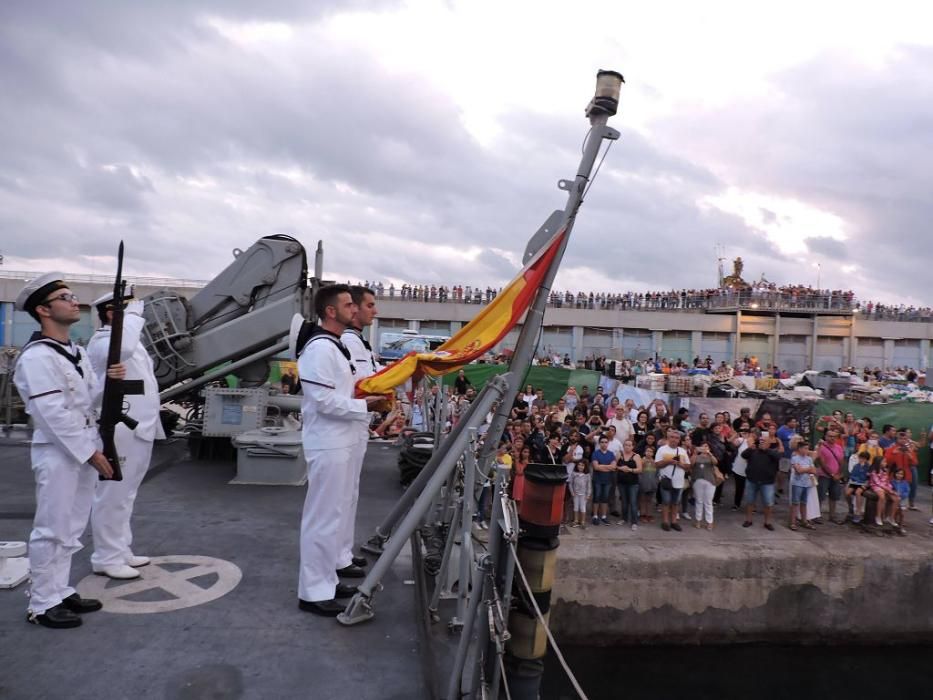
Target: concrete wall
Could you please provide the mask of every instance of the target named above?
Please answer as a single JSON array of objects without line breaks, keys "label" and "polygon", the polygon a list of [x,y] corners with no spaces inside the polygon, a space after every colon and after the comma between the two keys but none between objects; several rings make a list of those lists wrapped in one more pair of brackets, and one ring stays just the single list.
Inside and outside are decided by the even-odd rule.
[{"label": "concrete wall", "polygon": [[668,643],[717,643],[739,641],[796,642],[933,641],[933,569],[928,538],[919,533],[895,540],[851,534],[825,541],[776,533],[770,543],[756,540],[736,524],[737,534],[717,541],[706,540],[627,541],[562,538],[550,618],[552,630],[563,643],[597,644]]}]

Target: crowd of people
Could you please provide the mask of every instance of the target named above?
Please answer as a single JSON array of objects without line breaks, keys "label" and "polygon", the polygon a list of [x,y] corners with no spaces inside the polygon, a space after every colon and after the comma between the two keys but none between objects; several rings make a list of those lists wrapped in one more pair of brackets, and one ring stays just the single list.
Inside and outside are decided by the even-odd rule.
[{"label": "crowd of people", "polygon": [[[511,469],[511,496],[520,503],[524,489],[524,471],[529,463],[563,464],[568,475],[563,525],[569,528],[621,525],[634,529],[657,521],[664,531],[681,531],[685,520],[697,528],[714,529],[717,510],[728,507],[745,515],[741,526],[751,527],[758,513],[764,528],[773,532],[778,521],[774,506],[783,500],[788,508],[781,513],[788,529],[811,528],[826,522],[879,528],[905,536],[905,516],[917,507],[918,455],[921,446],[908,428],[891,425],[875,426],[869,418],[839,411],[818,418],[810,436],[791,415],[778,422],[767,411],[753,416],[747,407],[736,418],[725,411],[709,415],[702,412],[693,425],[685,408],[674,413],[663,399],[640,406],[583,386],[579,392],[572,386],[555,403],[547,402],[542,391],[529,385],[515,398],[504,433],[497,438],[498,461]],[[481,528],[485,524],[489,482],[480,495],[476,518]],[[450,392],[452,406],[469,402],[472,386]],[[933,432],[918,439],[929,444]]]},{"label": "crowd of people", "polygon": [[[933,321],[933,308],[902,304],[894,305],[856,299],[853,290],[818,289],[803,285],[782,285],[761,281],[745,287],[717,287],[713,288],[647,291],[614,293],[610,292],[552,291],[548,301],[549,307],[606,310],[628,310],[677,311],[735,307],[770,309],[828,310],[855,311],[865,317],[879,320],[922,321]],[[403,284],[397,287],[394,283],[372,282],[366,281],[363,286],[372,287],[379,298],[426,302],[484,304],[490,303],[501,292],[501,288],[465,285],[421,285]]]}]

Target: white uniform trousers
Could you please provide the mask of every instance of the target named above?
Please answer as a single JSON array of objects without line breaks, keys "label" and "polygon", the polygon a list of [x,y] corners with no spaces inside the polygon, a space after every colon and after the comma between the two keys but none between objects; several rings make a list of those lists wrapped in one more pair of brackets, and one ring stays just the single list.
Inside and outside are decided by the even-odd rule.
[{"label": "white uniform trousers", "polygon": [[133,540],[130,522],[137,493],[149,466],[153,445],[153,441],[140,439],[122,425],[118,425],[115,439],[117,451],[121,458],[122,481],[98,481],[94,498],[91,518],[94,546],[91,562],[94,569],[101,569],[107,567],[125,565],[133,555],[131,545]]},{"label": "white uniform trousers", "polygon": [[30,598],[27,611],[36,614],[42,614],[76,591],[69,584],[72,555],[82,548],[80,538],[88,523],[98,472],[88,464],[81,464],[57,446],[50,444],[38,444],[31,447],[32,466],[36,482],[36,512],[28,549],[31,581]]},{"label": "white uniform trousers", "polygon": [[361,472],[368,443],[368,432],[366,439],[359,442],[351,448],[350,465],[348,477],[345,510],[341,525],[340,536],[340,554],[338,558],[338,568],[343,568],[352,564],[353,552],[355,541],[355,528]]},{"label": "white uniform trousers", "polygon": [[300,539],[300,563],[298,592],[299,598],[309,601],[321,601],[333,599],[338,581],[336,573],[337,563],[340,552],[340,529],[347,502],[346,494],[353,447],[322,450],[304,450],[308,469],[307,492],[302,515]]}]

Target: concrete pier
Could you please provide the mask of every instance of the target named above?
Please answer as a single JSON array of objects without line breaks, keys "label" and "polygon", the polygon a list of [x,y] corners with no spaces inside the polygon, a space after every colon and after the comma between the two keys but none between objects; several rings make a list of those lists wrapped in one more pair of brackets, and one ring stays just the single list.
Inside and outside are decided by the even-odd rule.
[{"label": "concrete pier", "polygon": [[693,528],[693,521],[682,520],[683,532],[663,532],[658,518],[634,532],[627,525],[589,526],[562,536],[552,602],[551,627],[562,642],[586,644],[780,642],[877,643],[933,641],[933,528],[930,524],[930,487],[920,486],[919,510],[906,513],[906,536],[865,531],[853,525],[822,524],[814,530],[788,530],[786,499],[775,508],[775,531],[764,530],[762,514],[756,514],[753,527],[742,528],[743,515],[725,506],[716,510],[717,525],[712,532]]}]

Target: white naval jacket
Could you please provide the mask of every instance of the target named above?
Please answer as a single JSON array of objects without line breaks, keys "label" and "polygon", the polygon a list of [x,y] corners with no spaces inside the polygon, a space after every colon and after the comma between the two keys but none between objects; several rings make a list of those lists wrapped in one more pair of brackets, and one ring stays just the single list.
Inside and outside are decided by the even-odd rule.
[{"label": "white naval jacket", "polygon": [[[166,438],[159,415],[160,409],[159,390],[154,375],[152,360],[140,341],[142,331],[145,321],[141,316],[135,313],[125,313],[120,356],[120,362],[126,366],[126,380],[143,380],[145,393],[141,395],[124,395],[124,401],[127,406],[125,413],[139,422],[133,433],[137,438],[147,441]],[[94,372],[99,382],[104,384],[111,333],[111,326],[105,325],[94,334],[88,344],[87,352]]]},{"label": "white naval jacket", "polygon": [[[341,336],[341,340],[351,355],[351,361],[356,369],[355,382],[363,378],[371,376],[380,370],[369,344],[363,338],[360,332],[354,328],[347,328]],[[368,441],[370,436],[369,421],[357,425],[358,439]]]},{"label": "white naval jacket", "polygon": [[359,442],[360,423],[368,427],[369,411],[365,400],[353,398],[356,376],[351,369],[351,363],[341,350],[342,345],[338,336],[318,328],[318,333],[310,339],[301,352],[298,359],[298,372],[302,387],[303,443],[306,449],[334,449],[351,447]]},{"label": "white naval jacket", "polygon": [[[79,463],[86,463],[100,446],[97,428],[97,410],[100,405],[103,386],[96,378],[86,353],[73,343],[65,345],[50,339],[42,339],[37,332],[24,348],[15,365],[14,382],[34,423],[32,444],[54,444]],[[50,346],[57,345],[77,359],[75,365]]]}]

